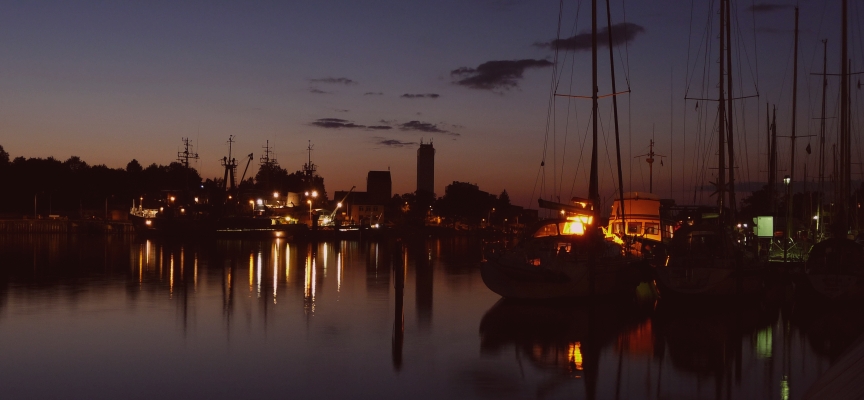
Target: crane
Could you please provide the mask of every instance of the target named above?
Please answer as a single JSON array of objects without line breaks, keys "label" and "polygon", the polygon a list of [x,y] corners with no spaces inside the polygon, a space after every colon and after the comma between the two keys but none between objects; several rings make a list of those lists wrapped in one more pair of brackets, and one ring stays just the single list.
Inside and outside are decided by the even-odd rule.
[{"label": "crane", "polygon": [[248,170],[249,165],[251,162],[253,158],[253,153],[248,154],[248,158],[246,166],[244,169],[244,172],[241,178],[240,183],[242,183]]},{"label": "crane", "polygon": [[352,193],[356,186],[352,186],[348,193],[344,196],[340,202],[338,202],[336,206],[332,212],[329,217],[329,223],[331,224],[335,224],[334,221],[335,216],[339,209],[351,193]]}]

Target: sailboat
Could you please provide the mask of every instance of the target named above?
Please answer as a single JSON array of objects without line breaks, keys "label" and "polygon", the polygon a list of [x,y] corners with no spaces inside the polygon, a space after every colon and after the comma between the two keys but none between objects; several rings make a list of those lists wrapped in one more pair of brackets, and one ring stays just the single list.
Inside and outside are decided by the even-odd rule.
[{"label": "sailboat", "polygon": [[[593,130],[592,152],[588,198],[573,197],[569,204],[539,199],[539,207],[555,211],[556,217],[542,221],[522,237],[517,247],[505,251],[487,255],[487,260],[481,265],[481,276],[488,289],[506,298],[527,299],[548,299],[577,297],[619,295],[633,292],[638,282],[638,272],[631,264],[634,259],[624,249],[622,245],[606,238],[598,226],[598,205],[600,197],[598,187],[598,90],[592,90]],[[597,89],[597,0],[592,0],[592,87]],[[610,26],[609,33],[610,59],[612,50],[611,21],[607,5],[607,20]],[[619,188],[621,174],[619,146]],[[613,91],[615,91],[613,71],[612,77]],[[617,108],[616,104],[616,128],[617,124]]]},{"label": "sailboat", "polygon": [[842,8],[841,101],[839,146],[840,150],[840,169],[838,197],[835,201],[839,207],[833,226],[832,237],[815,244],[810,250],[805,266],[805,278],[799,286],[804,294],[810,294],[822,300],[864,300],[864,249],[860,244],[849,238],[852,226],[849,199],[851,188],[851,127],[849,79],[850,74],[848,52],[848,0],[842,0]]},{"label": "sailboat", "polygon": [[732,85],[731,72],[728,77],[724,71],[731,71],[731,59],[730,8],[729,0],[720,0],[720,29],[718,119],[719,154],[718,158],[717,195],[717,214],[703,215],[701,220],[676,231],[670,243],[665,263],[654,268],[655,281],[662,297],[688,296],[733,296],[758,292],[762,287],[765,265],[755,252],[741,245],[732,227],[735,209],[734,162],[732,126],[732,113],[726,111],[732,109]]}]

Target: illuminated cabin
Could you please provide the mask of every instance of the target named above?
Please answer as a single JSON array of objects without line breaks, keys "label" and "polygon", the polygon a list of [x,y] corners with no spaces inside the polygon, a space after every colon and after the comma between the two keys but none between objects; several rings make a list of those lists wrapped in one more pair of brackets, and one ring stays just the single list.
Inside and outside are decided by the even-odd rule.
[{"label": "illuminated cabin", "polygon": [[[662,242],[671,240],[675,227],[661,218],[661,201],[657,195],[646,192],[627,192],[624,196],[623,217],[620,211],[621,200],[616,198],[613,203],[609,223],[606,233],[606,237],[621,237],[625,236],[636,237]],[[626,230],[624,225],[626,222]]]}]

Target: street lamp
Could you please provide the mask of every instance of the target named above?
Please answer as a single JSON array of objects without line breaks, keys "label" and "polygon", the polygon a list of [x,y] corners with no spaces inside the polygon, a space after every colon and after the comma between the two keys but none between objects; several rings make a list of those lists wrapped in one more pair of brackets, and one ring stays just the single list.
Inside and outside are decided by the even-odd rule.
[{"label": "street lamp", "polygon": [[788,250],[790,246],[791,242],[791,233],[792,227],[791,214],[791,202],[792,200],[790,190],[791,177],[787,174],[783,179],[784,183],[786,186],[786,230],[784,240],[784,263],[788,261]]},{"label": "street lamp", "polygon": [[312,224],[312,200],[307,200],[307,202],[309,206],[309,211],[310,223],[310,227]]}]

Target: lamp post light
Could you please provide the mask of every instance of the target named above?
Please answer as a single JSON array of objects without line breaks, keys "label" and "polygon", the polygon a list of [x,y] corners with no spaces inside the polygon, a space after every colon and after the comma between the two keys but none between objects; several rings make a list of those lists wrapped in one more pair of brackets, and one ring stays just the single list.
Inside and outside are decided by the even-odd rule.
[{"label": "lamp post light", "polygon": [[307,200],[307,202],[309,206],[309,212],[310,224],[310,228],[312,225],[312,200],[310,199],[311,200]]},{"label": "lamp post light", "polygon": [[786,230],[784,240],[784,263],[788,261],[788,251],[791,241],[791,232],[792,228],[791,213],[791,203],[792,199],[790,191],[791,183],[791,179],[789,175],[786,175],[783,179],[783,181],[786,186]]}]

